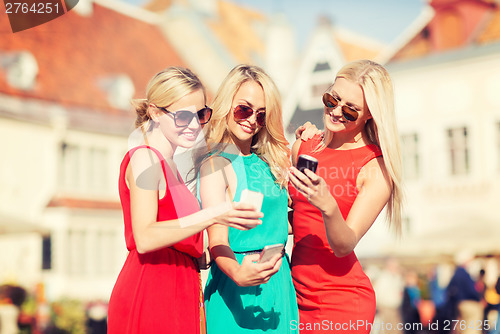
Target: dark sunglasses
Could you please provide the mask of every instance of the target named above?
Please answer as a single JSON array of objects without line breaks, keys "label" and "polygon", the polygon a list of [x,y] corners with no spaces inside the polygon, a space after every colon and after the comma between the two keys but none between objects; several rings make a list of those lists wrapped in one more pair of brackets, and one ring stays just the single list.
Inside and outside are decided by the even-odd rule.
[{"label": "dark sunglasses", "polygon": [[256,113],[256,121],[259,126],[265,126],[265,122],[266,112],[264,111],[255,111],[250,107],[246,105],[237,105],[234,109],[234,118],[236,122],[240,122],[245,120],[249,118],[255,113]]},{"label": "dark sunglasses", "polygon": [[341,108],[343,117],[344,118],[348,121],[354,121],[358,119],[359,113],[356,109],[347,105],[341,105],[340,101],[329,93],[324,93],[322,100],[323,100],[323,104],[328,108],[330,109],[334,109],[338,107],[340,104]]},{"label": "dark sunglasses", "polygon": [[212,115],[212,109],[206,106],[195,113],[187,110],[182,110],[174,112],[169,111],[163,107],[156,107],[167,113],[173,115],[174,119],[174,122],[177,127],[187,127],[191,122],[194,117],[197,117],[199,124],[203,125],[208,123]]}]

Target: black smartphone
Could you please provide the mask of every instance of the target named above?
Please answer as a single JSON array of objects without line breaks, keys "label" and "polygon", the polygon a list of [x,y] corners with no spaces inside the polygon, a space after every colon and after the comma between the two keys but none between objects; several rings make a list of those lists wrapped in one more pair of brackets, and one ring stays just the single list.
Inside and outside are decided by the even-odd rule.
[{"label": "black smartphone", "polygon": [[315,173],[317,169],[318,164],[318,160],[316,158],[303,154],[302,154],[298,156],[297,165],[297,169],[304,173],[304,169],[308,169]]}]

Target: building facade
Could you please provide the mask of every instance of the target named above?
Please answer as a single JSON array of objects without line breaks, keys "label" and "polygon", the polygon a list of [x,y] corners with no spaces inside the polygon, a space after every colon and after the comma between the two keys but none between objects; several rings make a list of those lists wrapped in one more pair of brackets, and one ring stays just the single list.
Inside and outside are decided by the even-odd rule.
[{"label": "building facade", "polygon": [[[40,26],[13,34],[4,13],[0,21],[0,142],[0,247],[9,251],[0,253],[0,282],[18,284],[32,291],[39,285],[43,285],[46,299],[73,298],[83,300],[108,299],[127,252],[124,241],[122,214],[118,196],[118,176],[120,163],[128,149],[128,137],[134,128],[135,115],[130,104],[131,98],[143,98],[146,84],[155,73],[170,65],[187,66],[157,26],[157,15],[117,2],[84,2],[76,9],[57,19]],[[128,38],[116,38],[122,34]]]}]

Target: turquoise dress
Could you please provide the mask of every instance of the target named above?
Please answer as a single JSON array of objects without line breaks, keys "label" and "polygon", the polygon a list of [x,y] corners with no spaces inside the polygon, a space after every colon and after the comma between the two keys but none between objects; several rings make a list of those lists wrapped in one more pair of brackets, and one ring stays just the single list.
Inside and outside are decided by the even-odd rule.
[{"label": "turquoise dress", "polygon": [[[285,254],[279,271],[271,277],[268,283],[256,286],[240,287],[220,270],[215,262],[212,264],[204,293],[208,334],[235,333],[297,333],[296,329],[298,322],[298,310],[295,292],[291,276],[289,260]],[[279,243],[285,244],[288,236],[287,207],[288,202],[286,189],[282,189],[277,185],[268,165],[255,154],[244,156],[225,153],[219,154],[230,160],[237,177],[237,189],[234,195],[234,201],[239,201],[242,190],[247,189],[264,193],[262,208],[263,213],[262,224],[246,232],[229,227],[229,243],[240,265],[245,255],[262,249],[264,246]]]}]

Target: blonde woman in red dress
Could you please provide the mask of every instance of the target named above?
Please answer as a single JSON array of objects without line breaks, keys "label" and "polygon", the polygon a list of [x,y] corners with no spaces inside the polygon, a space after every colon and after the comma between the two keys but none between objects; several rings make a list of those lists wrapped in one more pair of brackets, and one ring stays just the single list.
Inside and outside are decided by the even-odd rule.
[{"label": "blonde woman in red dress", "polygon": [[298,140],[292,147],[292,158],[295,163],[299,154],[311,155],[319,161],[317,173],[307,170],[303,173],[293,167],[289,173],[294,212],[293,217],[294,245],[292,256],[292,275],[298,299],[300,322],[291,326],[298,328],[301,333],[370,333],[375,313],[375,294],[369,279],[365,274],[354,252],[356,245],[370,228],[381,211],[385,206],[391,224],[399,232],[401,221],[401,168],[399,142],[393,104],[393,88],[388,72],[379,64],[366,60],[361,60],[345,65],[338,73],[333,84],[323,95],[325,132],[323,138],[318,136],[305,142]]},{"label": "blonde woman in red dress", "polygon": [[119,190],[124,217],[126,245],[129,253],[112,292],[108,313],[108,333],[125,334],[175,333],[196,334],[205,331],[204,315],[197,258],[201,256],[203,251],[202,230],[216,223],[241,229],[247,229],[259,225],[262,214],[255,211],[251,205],[238,204],[231,208],[231,204],[210,209],[200,210],[199,202],[185,185],[178,172],[173,157],[177,147],[192,148],[203,125],[210,121],[212,110],[206,106],[205,90],[199,79],[188,68],[170,67],[156,74],[149,83],[147,89],[147,98],[137,102],[136,110],[137,116],[136,126],[145,144],[134,147],[126,154],[120,167]]}]

